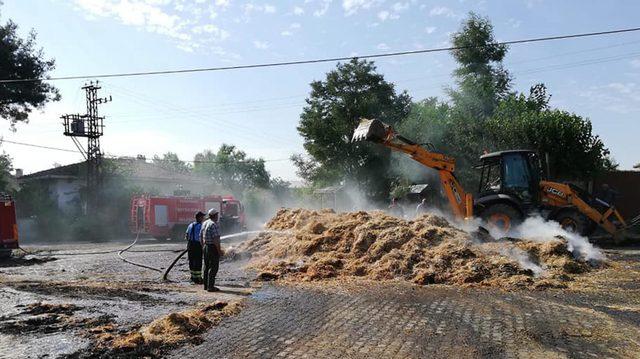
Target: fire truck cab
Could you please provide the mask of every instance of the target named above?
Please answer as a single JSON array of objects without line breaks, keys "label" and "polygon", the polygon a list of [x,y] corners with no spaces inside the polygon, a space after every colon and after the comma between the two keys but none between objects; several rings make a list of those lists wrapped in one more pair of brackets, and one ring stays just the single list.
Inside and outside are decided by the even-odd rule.
[{"label": "fire truck cab", "polygon": [[9,257],[13,249],[18,249],[18,230],[16,218],[15,205],[12,197],[6,194],[0,193],[0,258],[4,258]]},{"label": "fire truck cab", "polygon": [[232,196],[223,196],[222,209],[221,211],[220,222],[223,233],[228,234],[242,232],[246,230],[245,212],[244,207],[240,201]]}]

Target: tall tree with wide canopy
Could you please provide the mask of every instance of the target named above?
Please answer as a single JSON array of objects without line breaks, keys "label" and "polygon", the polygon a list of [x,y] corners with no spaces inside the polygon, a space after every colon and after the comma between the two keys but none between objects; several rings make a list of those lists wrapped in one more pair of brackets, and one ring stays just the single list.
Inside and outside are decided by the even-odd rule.
[{"label": "tall tree with wide canopy", "polygon": [[[476,185],[478,172],[473,168],[482,152],[512,149],[529,149],[537,151],[540,155],[549,154],[552,173],[556,178],[565,179],[588,178],[604,170],[615,168],[615,163],[610,159],[608,150],[598,136],[592,133],[591,121],[578,115],[550,107],[546,88],[542,83],[532,86],[529,94],[518,94],[511,90],[511,77],[501,63],[507,53],[507,47],[496,42],[490,21],[472,13],[463,22],[459,31],[452,35],[453,44],[456,48],[452,54],[458,65],[454,73],[457,87],[447,90],[452,100],[447,104],[432,98],[414,104],[411,113],[399,127],[400,131],[418,142],[429,142],[434,144],[438,150],[456,158],[456,171],[458,177],[468,189]],[[429,179],[429,172],[421,171],[403,159],[400,163],[403,176],[419,174],[422,180]]]},{"label": "tall tree with wide canopy", "polygon": [[539,84],[532,87],[528,96],[523,94],[511,95],[500,102],[493,115],[486,123],[485,130],[490,134],[493,150],[520,149],[531,149],[536,151],[541,155],[549,154],[550,170],[553,178],[566,179],[588,179],[598,175],[603,171],[615,169],[618,165],[609,157],[610,153],[598,135],[594,134],[589,119],[558,109],[551,108],[548,104],[550,98],[544,85]]},{"label": "tall tree with wide canopy", "polygon": [[496,41],[493,32],[493,26],[489,20],[471,12],[468,18],[464,21],[460,29],[452,35],[452,43],[455,48],[451,52],[458,66],[453,73],[456,81],[457,87],[448,91],[456,109],[464,117],[476,120],[483,120],[492,114],[499,101],[510,94],[511,82],[511,77],[507,70],[503,68],[502,62],[507,52],[507,46]]},{"label": "tall tree with wide canopy", "polygon": [[350,142],[351,137],[361,118],[378,118],[392,125],[402,120],[409,112],[411,100],[406,92],[397,93],[393,84],[386,81],[377,71],[372,61],[354,59],[346,63],[341,63],[333,70],[327,73],[325,80],[311,82],[311,92],[297,128],[304,141],[304,147],[310,157],[306,159],[300,156],[294,156],[293,160],[298,167],[300,176],[319,185],[335,184],[341,181],[356,181],[373,197],[380,199],[387,197],[390,183],[389,162],[389,152],[379,146],[366,143],[355,144]]}]

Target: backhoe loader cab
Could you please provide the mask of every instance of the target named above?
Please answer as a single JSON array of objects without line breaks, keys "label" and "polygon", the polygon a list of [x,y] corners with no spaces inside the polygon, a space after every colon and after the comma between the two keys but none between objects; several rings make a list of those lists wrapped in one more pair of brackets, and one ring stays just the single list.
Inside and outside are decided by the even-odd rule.
[{"label": "backhoe loader cab", "polygon": [[481,164],[475,167],[481,171],[480,182],[478,192],[480,198],[483,197],[498,194],[505,194],[513,197],[519,202],[526,204],[530,204],[536,201],[539,189],[539,183],[541,174],[538,158],[534,151],[526,150],[511,150],[497,152],[486,154],[480,157]]},{"label": "backhoe loader cab", "polygon": [[530,210],[539,204],[539,185],[541,174],[539,159],[535,152],[528,150],[510,150],[485,154],[480,157],[480,164],[475,167],[481,171],[478,193],[474,202],[474,213],[480,216],[492,225],[504,230],[509,230],[515,222],[519,222]]}]

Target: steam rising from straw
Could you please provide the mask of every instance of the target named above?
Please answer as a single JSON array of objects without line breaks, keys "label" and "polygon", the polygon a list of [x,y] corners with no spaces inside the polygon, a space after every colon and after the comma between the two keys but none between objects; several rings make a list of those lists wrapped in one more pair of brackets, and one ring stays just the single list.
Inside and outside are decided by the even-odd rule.
[{"label": "steam rising from straw", "polygon": [[573,253],[575,258],[590,261],[601,261],[605,259],[605,255],[600,249],[595,247],[589,242],[587,238],[575,233],[564,230],[559,223],[552,221],[548,221],[539,216],[528,217],[520,226],[515,229],[515,233],[517,237],[542,242],[553,240],[557,237],[562,237],[566,239],[568,250]]}]

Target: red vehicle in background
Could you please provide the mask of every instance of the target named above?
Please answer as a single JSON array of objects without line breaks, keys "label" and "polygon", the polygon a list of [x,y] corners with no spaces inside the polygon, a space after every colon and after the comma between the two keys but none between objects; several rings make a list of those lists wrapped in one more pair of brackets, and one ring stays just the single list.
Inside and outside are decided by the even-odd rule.
[{"label": "red vehicle in background", "polygon": [[240,202],[231,196],[221,196],[215,195],[199,197],[181,196],[157,196],[141,195],[133,197],[131,203],[130,224],[131,232],[135,234],[139,233],[161,239],[171,238],[176,239],[182,239],[189,223],[193,222],[195,213],[199,211],[206,212],[212,208],[216,208],[220,213],[220,224],[223,234],[234,233],[245,229],[245,222],[244,208]]},{"label": "red vehicle in background", "polygon": [[229,194],[228,196],[222,196],[223,200],[221,210],[220,222],[223,233],[228,234],[246,231],[246,220],[244,207],[240,201]]},{"label": "red vehicle in background", "polygon": [[0,194],[0,258],[9,257],[13,249],[18,249],[18,231],[16,218],[15,205],[13,199],[8,194]]}]

